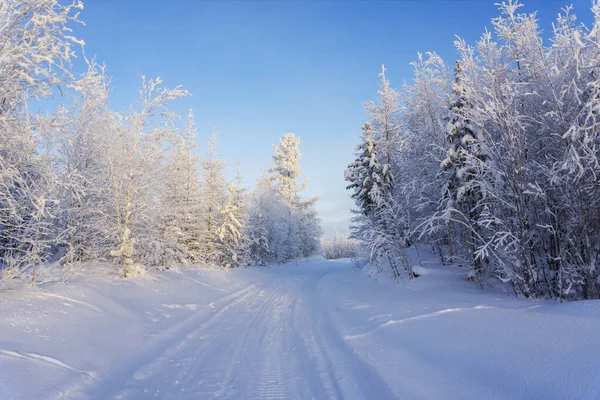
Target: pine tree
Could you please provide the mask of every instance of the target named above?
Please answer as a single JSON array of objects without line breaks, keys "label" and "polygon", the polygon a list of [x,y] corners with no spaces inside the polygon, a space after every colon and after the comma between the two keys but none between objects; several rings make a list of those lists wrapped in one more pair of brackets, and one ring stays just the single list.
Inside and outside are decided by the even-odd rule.
[{"label": "pine tree", "polygon": [[371,125],[367,121],[362,128],[362,143],[356,147],[357,155],[356,160],[350,164],[345,174],[345,180],[351,183],[347,186],[347,190],[352,190],[351,196],[355,201],[361,213],[367,216],[371,216],[378,207],[388,200],[387,195],[391,190],[393,184],[393,180],[390,169],[387,165],[385,167],[379,163],[377,144],[374,139]]},{"label": "pine tree", "polygon": [[196,149],[196,140],[197,131],[192,110],[190,110],[183,134],[177,140],[167,162],[164,181],[163,194],[163,228],[165,232],[165,263],[174,262],[181,264],[191,264],[198,263],[201,259],[201,204],[201,199],[199,183],[198,158],[195,153]]},{"label": "pine tree", "polygon": [[218,261],[221,266],[225,268],[231,268],[240,266],[240,256],[239,256],[242,234],[241,235],[242,225],[238,219],[239,211],[235,203],[236,194],[236,190],[233,185],[229,185],[229,196],[226,204],[221,213],[223,216],[223,223],[216,229],[216,234],[219,239],[219,254]]},{"label": "pine tree", "polygon": [[222,224],[223,216],[221,213],[226,200],[226,186],[224,172],[225,163],[218,158],[217,148],[218,144],[218,137],[213,128],[213,132],[209,138],[208,143],[208,149],[205,155],[205,158],[201,160],[201,184],[200,188],[202,201],[202,229],[201,240],[203,244],[202,253],[203,261],[213,264],[218,256],[218,251],[217,247],[219,242],[216,232],[217,228]]}]

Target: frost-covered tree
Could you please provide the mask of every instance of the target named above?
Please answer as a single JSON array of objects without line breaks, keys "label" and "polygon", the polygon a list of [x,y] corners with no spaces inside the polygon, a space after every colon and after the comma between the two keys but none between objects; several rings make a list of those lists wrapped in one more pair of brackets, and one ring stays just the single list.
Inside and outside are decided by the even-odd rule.
[{"label": "frost-covered tree", "polygon": [[320,253],[320,239],[323,233],[321,222],[315,207],[317,199],[312,199],[312,200],[301,202],[296,209],[296,217],[298,222],[299,228],[301,255],[305,257]]},{"label": "frost-covered tree", "polygon": [[41,153],[49,120],[39,115],[29,114],[28,103],[52,96],[53,89],[71,78],[70,68],[75,46],[83,43],[71,35],[71,25],[79,22],[77,10],[83,8],[79,1],[64,5],[54,0],[8,0],[0,4],[0,99],[0,263],[16,274],[26,273],[35,282],[37,265],[49,259],[57,238],[54,224],[58,196],[57,183],[50,166],[50,159]]},{"label": "frost-covered tree", "polygon": [[357,250],[358,244],[355,239],[350,239],[347,234],[336,233],[333,238],[329,238],[322,241],[321,245],[324,257],[328,259],[354,258],[358,256],[358,252]]},{"label": "frost-covered tree", "polygon": [[[180,88],[168,89],[161,87],[162,79],[149,80],[143,79],[138,101],[139,109],[131,108],[124,120],[107,133],[105,150],[112,187],[113,207],[113,222],[118,234],[117,247],[111,251],[111,256],[120,260],[122,276],[126,276],[143,271],[142,259],[136,253],[142,255],[150,264],[160,259],[160,255],[154,252],[161,247],[161,239],[156,236],[159,229],[159,221],[157,209],[159,205],[155,192],[160,186],[160,180],[165,153],[164,148],[175,131],[173,123],[178,117],[167,109],[168,103],[183,96],[187,96],[188,92]],[[135,247],[140,247],[145,251],[137,253]]]},{"label": "frost-covered tree", "polygon": [[299,197],[299,193],[305,189],[307,185],[307,181],[301,182],[298,181],[302,175],[300,165],[300,159],[301,155],[299,147],[300,141],[293,133],[286,133],[281,137],[279,146],[273,146],[275,153],[273,157],[275,165],[269,170],[272,174],[274,182],[278,192],[289,207],[294,207]]},{"label": "frost-covered tree", "polygon": [[249,245],[248,254],[248,260],[249,264],[260,265],[267,265],[271,263],[280,262],[284,261],[284,239],[287,232],[287,223],[289,223],[289,216],[288,209],[274,187],[271,179],[268,174],[264,173],[257,181],[255,187],[250,196],[249,205],[248,225],[245,231],[248,236]]},{"label": "frost-covered tree", "polygon": [[[550,45],[544,46],[536,15],[522,12],[523,4],[513,0],[499,4],[500,15],[492,20],[493,30],[485,32],[473,47],[460,38],[454,42],[460,58],[453,85],[443,61],[433,53],[419,54],[414,66],[415,79],[404,86],[400,96],[402,107],[392,116],[398,129],[391,147],[395,153],[390,159],[394,180],[394,203],[403,210],[397,226],[409,225],[415,238],[435,245],[443,261],[467,263],[477,275],[487,272],[512,285],[516,294],[528,296],[553,296],[561,298],[596,298],[600,296],[598,281],[600,242],[597,177],[599,173],[597,127],[598,78],[600,5],[593,3],[594,27],[589,29],[577,22],[570,6],[565,8],[554,25]],[[374,221],[360,212],[356,222],[368,232],[376,232]],[[362,240],[363,244],[381,235],[373,233]]]},{"label": "frost-covered tree", "polygon": [[345,173],[345,178],[349,183],[347,189],[352,191],[351,197],[355,200],[358,216],[353,220],[354,224],[351,228],[353,237],[361,241],[368,249],[372,261],[376,262],[383,260],[388,263],[395,277],[400,276],[400,270],[397,264],[399,259],[412,277],[410,267],[407,263],[405,249],[408,239],[406,227],[400,223],[400,208],[395,201],[393,196],[394,180],[390,165],[379,162],[378,143],[373,137],[372,126],[368,123],[364,123],[362,130],[362,143],[357,146],[357,156],[355,161],[351,163]]},{"label": "frost-covered tree", "polygon": [[473,265],[473,276],[480,276],[483,260],[475,256],[476,249],[481,245],[479,219],[485,187],[480,183],[485,173],[488,156],[482,134],[477,122],[472,119],[472,110],[473,106],[468,88],[465,84],[465,76],[459,61],[455,67],[455,76],[449,108],[448,122],[446,128],[447,140],[449,144],[445,159],[441,162],[441,166],[448,180],[443,193],[441,215],[445,223],[453,225],[450,229],[461,235],[457,237],[466,249],[469,263]]},{"label": "frost-covered tree", "polygon": [[269,246],[268,234],[263,214],[258,213],[253,215],[249,226],[251,230],[248,230],[249,236],[247,255],[247,260],[251,265],[266,266],[268,265],[271,259],[271,254]]},{"label": "frost-covered tree", "polygon": [[202,198],[200,190],[200,182],[199,161],[196,151],[196,143],[197,129],[195,124],[193,111],[190,109],[183,133],[176,137],[167,159],[161,191],[162,195],[162,228],[165,242],[163,263],[193,264],[201,261],[203,243],[201,241],[203,230],[201,218],[202,212]]},{"label": "frost-covered tree", "polygon": [[369,102],[364,105],[366,111],[370,118],[374,139],[378,144],[380,156],[384,164],[391,165],[393,159],[396,155],[398,148],[398,144],[401,138],[399,117],[400,105],[399,101],[400,97],[399,93],[390,86],[390,80],[385,77],[386,68],[382,64],[382,70],[379,76],[381,81],[380,88],[378,92],[379,97],[377,102]]},{"label": "frost-covered tree", "polygon": [[107,220],[107,212],[110,208],[110,182],[108,178],[108,166],[104,157],[104,139],[113,125],[114,114],[108,108],[109,81],[105,74],[105,69],[93,60],[88,62],[88,71],[69,85],[75,91],[76,95],[73,105],[61,109],[61,123],[57,124],[54,134],[54,140],[56,144],[55,157],[55,166],[60,188],[60,211],[57,221],[57,229],[62,232],[61,245],[65,247],[65,261],[70,264],[95,260],[105,260],[108,255],[106,249],[114,246],[114,235]]},{"label": "frost-covered tree", "polygon": [[217,248],[219,241],[216,231],[223,221],[223,216],[221,213],[226,200],[226,182],[223,170],[226,164],[219,159],[217,151],[218,141],[218,137],[213,128],[213,132],[208,141],[208,148],[201,162],[201,179],[200,192],[202,200],[202,208],[201,219],[202,217],[201,241],[203,245],[202,252],[203,260],[210,263],[215,262],[218,256],[218,252]]},{"label": "frost-covered tree", "polygon": [[218,253],[218,264],[225,268],[232,268],[240,266],[240,255],[242,235],[242,225],[239,219],[239,210],[236,201],[236,189],[233,185],[229,185],[229,194],[227,202],[221,212],[223,221],[220,226],[216,229],[216,234],[219,240]]},{"label": "frost-covered tree", "polygon": [[301,177],[299,139],[293,134],[284,134],[280,141],[280,146],[275,146],[274,166],[258,180],[255,188],[249,198],[248,206],[246,234],[248,263],[262,265],[284,262],[302,256],[309,256],[319,252],[319,239],[322,233],[319,220],[315,208],[316,199],[303,200],[301,193],[306,187],[306,181],[298,182]]},{"label": "frost-covered tree", "polygon": [[302,200],[301,193],[307,186],[307,181],[299,181],[302,175],[300,164],[301,153],[299,148],[300,140],[292,133],[286,133],[281,137],[279,146],[274,146],[275,154],[273,158],[275,164],[270,170],[273,182],[273,188],[287,208],[287,218],[286,223],[287,231],[283,238],[285,253],[282,259],[290,259],[302,256],[308,256],[317,252],[319,248],[319,239],[321,235],[320,221],[314,208],[317,199]]},{"label": "frost-covered tree", "polygon": [[243,177],[241,171],[240,161],[238,160],[236,168],[236,174],[233,180],[232,184],[235,190],[233,196],[232,201],[235,211],[235,218],[242,224],[240,241],[238,251],[239,264],[245,266],[249,264],[249,250],[251,243],[251,235],[249,231],[249,195],[248,188],[245,187]]},{"label": "frost-covered tree", "polygon": [[[440,196],[446,183],[439,176],[439,164],[445,156],[445,128],[447,116],[448,93],[450,89],[450,81],[444,61],[435,53],[419,53],[417,60],[411,64],[414,70],[414,78],[412,82],[406,83],[400,97],[403,105],[400,117],[403,134],[402,148],[393,164],[394,174],[396,178],[396,201],[406,203],[406,209],[410,210],[410,228],[419,235],[424,234],[419,227],[423,219],[428,217],[437,210]],[[436,248],[443,263],[455,256],[454,242],[451,231],[446,229],[427,233],[427,238]]]},{"label": "frost-covered tree", "polygon": [[[350,164],[345,173],[345,178],[349,183],[347,189],[352,191],[351,196],[355,201],[360,212],[365,215],[371,214],[380,203],[384,201],[381,197],[381,192],[378,187],[385,186],[389,187],[393,184],[391,174],[387,173],[382,178],[382,167],[379,162],[377,150],[377,144],[374,139],[371,125],[367,121],[362,128],[361,144],[356,147],[357,154],[356,160]],[[387,180],[382,182],[383,178]]]}]

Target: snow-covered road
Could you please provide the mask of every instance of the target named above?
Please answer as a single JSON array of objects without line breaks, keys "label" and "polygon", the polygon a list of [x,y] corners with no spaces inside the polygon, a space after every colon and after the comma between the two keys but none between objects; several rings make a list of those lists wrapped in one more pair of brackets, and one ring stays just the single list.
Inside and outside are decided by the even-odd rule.
[{"label": "snow-covered road", "polygon": [[315,260],[309,263],[291,264],[272,269],[258,268],[226,272],[191,269],[167,272],[156,279],[120,280],[103,277],[79,279],[65,285],[52,286],[43,291],[2,293],[0,301],[0,398],[5,399],[214,399],[505,399],[516,398],[575,399],[600,399],[600,305],[596,302],[558,304],[512,299],[493,289],[482,291],[465,281],[463,271],[452,267],[423,269],[425,275],[413,281],[382,285],[359,273],[350,262]]},{"label": "snow-covered road", "polygon": [[[140,348],[133,358],[101,379],[87,391],[91,398],[104,399],[108,397],[135,399],[150,397],[203,399],[216,398],[243,399],[312,399],[372,398],[385,399],[394,397],[387,384],[372,366],[360,360],[334,328],[317,288],[318,283],[332,268],[305,264],[300,267],[286,266],[284,270],[263,271],[261,279],[213,303],[211,313],[196,313],[172,328],[165,337]],[[109,393],[106,388],[115,390]]]}]

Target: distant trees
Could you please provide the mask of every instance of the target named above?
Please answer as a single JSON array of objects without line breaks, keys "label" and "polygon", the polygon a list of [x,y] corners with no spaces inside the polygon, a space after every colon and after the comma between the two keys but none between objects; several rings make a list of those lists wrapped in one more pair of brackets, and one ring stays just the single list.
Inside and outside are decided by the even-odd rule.
[{"label": "distant trees", "polygon": [[283,262],[294,258],[311,255],[319,251],[319,241],[322,233],[319,220],[314,209],[315,199],[304,200],[301,196],[301,192],[306,188],[307,183],[298,181],[302,174],[299,162],[300,158],[299,140],[292,132],[282,135],[279,146],[274,146],[275,154],[273,158],[275,164],[268,172],[261,177],[252,196],[249,219],[250,244],[248,257],[260,264],[265,264],[275,262]]},{"label": "distant trees", "polygon": [[[79,0],[68,4],[54,0],[8,0],[0,4],[0,183],[0,282],[20,278],[33,284],[40,279],[41,268],[46,262],[70,272],[73,266],[96,261],[110,262],[116,265],[121,276],[141,275],[146,269],[205,263],[231,268],[249,265],[265,265],[311,254],[319,250],[320,224],[312,200],[303,200],[301,193],[307,184],[301,180],[299,140],[292,134],[284,135],[274,157],[275,164],[268,177],[260,181],[252,192],[243,187],[240,172],[228,183],[224,173],[225,163],[218,158],[216,133],[211,134],[204,156],[198,156],[197,129],[191,109],[185,122],[170,110],[171,103],[190,94],[180,87],[165,89],[161,79],[144,79],[135,105],[124,111],[115,111],[109,108],[110,81],[104,66],[83,57],[88,69],[78,76],[73,75],[71,64],[75,50],[84,43],[71,35],[72,24],[80,23],[77,11],[83,7]],[[50,97],[58,100],[50,107],[53,111],[31,112]]]},{"label": "distant trees", "polygon": [[333,238],[329,238],[321,240],[321,247],[325,258],[330,259],[353,258],[358,257],[358,243],[353,239],[349,239],[347,235],[343,235],[336,233]]},{"label": "distant trees", "polygon": [[[380,178],[387,158],[392,172],[393,202],[398,208],[396,224],[405,235],[397,236],[392,248],[399,249],[416,240],[427,241],[437,248],[443,262],[462,263],[472,266],[468,277],[480,280],[483,275],[489,274],[511,284],[518,295],[568,298],[600,298],[599,274],[600,230],[597,175],[599,170],[597,103],[598,99],[598,29],[589,30],[577,23],[570,7],[565,8],[555,24],[550,46],[544,48],[535,15],[522,13],[520,1],[510,1],[500,4],[500,15],[492,21],[494,32],[486,32],[473,47],[458,39],[455,43],[459,58],[454,71],[454,80],[441,58],[434,54],[419,55],[415,68],[415,78],[396,96],[383,77],[377,109],[371,103],[366,106],[373,132],[363,137],[359,155],[345,174],[358,208],[354,234],[374,255],[393,254],[384,242],[372,241],[377,235],[364,234],[375,228],[372,216],[389,209],[388,202],[377,201],[387,184]],[[600,5],[593,4],[594,26],[600,23]],[[380,263],[380,267],[394,268],[393,264]],[[364,148],[376,150],[366,155]],[[402,106],[393,105],[396,98]],[[372,189],[376,181],[377,193]]]}]

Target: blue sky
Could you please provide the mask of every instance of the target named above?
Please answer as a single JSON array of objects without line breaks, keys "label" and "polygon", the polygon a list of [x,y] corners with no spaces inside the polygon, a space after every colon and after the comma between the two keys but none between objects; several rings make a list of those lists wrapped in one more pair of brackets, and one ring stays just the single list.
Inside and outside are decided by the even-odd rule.
[{"label": "blue sky", "polygon": [[[497,13],[494,0],[454,1],[433,0],[413,1],[226,1],[87,0],[80,16],[87,26],[76,29],[76,35],[86,41],[86,54],[106,63],[113,85],[112,106],[117,109],[127,106],[136,95],[142,76],[163,78],[167,86],[183,85],[194,96],[177,102],[173,108],[184,116],[189,106],[195,110],[200,131],[199,140],[205,142],[213,124],[220,133],[220,154],[228,163],[227,172],[232,174],[239,159],[246,183],[250,187],[262,172],[271,165],[272,146],[284,132],[293,132],[301,138],[303,174],[311,180],[306,195],[320,197],[318,208],[326,234],[346,231],[352,203],[345,190],[344,169],[351,160],[365,116],[362,103],[375,98],[381,64],[385,64],[393,86],[397,88],[412,77],[410,62],[416,59],[417,52],[436,51],[451,67],[456,57],[452,44],[457,34],[473,44]],[[567,1],[537,0],[525,2],[527,12],[537,10],[543,31],[549,32],[556,14]],[[590,0],[571,1],[585,23],[591,21]]]}]

